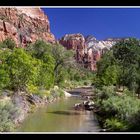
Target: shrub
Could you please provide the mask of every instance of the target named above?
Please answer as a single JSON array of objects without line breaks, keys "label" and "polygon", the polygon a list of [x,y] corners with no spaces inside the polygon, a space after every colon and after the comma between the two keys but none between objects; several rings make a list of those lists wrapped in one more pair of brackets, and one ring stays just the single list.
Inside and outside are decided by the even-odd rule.
[{"label": "shrub", "polygon": [[28,84],[27,86],[27,90],[29,93],[36,94],[38,91],[38,87],[32,84]]},{"label": "shrub", "polygon": [[32,94],[34,94],[42,98],[45,98],[51,96],[50,91],[49,91],[45,89],[36,88],[38,89],[34,91],[36,92],[32,92]]},{"label": "shrub", "polygon": [[84,84],[85,85],[87,86],[88,84],[89,83],[85,81]]},{"label": "shrub", "polygon": [[5,132],[14,131],[14,124],[13,120],[14,118],[13,119],[14,114],[18,111],[17,110],[12,102],[8,100],[2,100],[4,101],[0,101],[0,130],[1,132]]},{"label": "shrub", "polygon": [[6,38],[8,39],[5,39],[2,43],[1,47],[4,48],[8,48],[12,50],[16,47],[16,45],[15,41],[10,38]]},{"label": "shrub", "polygon": [[[102,108],[104,108],[105,112],[108,113],[109,116],[113,115],[122,120],[125,120],[129,122],[132,115],[133,115],[139,111],[140,111],[140,103],[138,99],[133,98],[129,96],[117,97],[119,96],[113,96],[108,99],[103,101],[102,104]],[[114,112],[115,114],[112,113]]]},{"label": "shrub", "polygon": [[114,96],[116,95],[115,88],[115,86],[104,86],[100,89],[97,89],[99,88],[95,89],[94,93],[95,91],[96,96],[96,100],[100,100],[99,99],[103,100],[107,100],[109,97]]},{"label": "shrub", "polygon": [[57,90],[53,89],[49,92],[51,92],[51,95],[55,98],[59,97],[58,96],[58,94]]},{"label": "shrub", "polygon": [[131,91],[127,89],[129,88],[125,88],[123,92],[123,94],[130,96],[133,96],[135,94]]},{"label": "shrub", "polygon": [[110,118],[112,119],[106,119],[104,126],[107,130],[108,131],[126,131],[128,127],[126,123],[122,121],[115,118]]},{"label": "shrub", "polygon": [[64,96],[64,91],[62,89],[58,89],[57,91],[58,93],[59,98],[60,97],[64,97],[65,95]]},{"label": "shrub", "polygon": [[140,130],[140,127],[136,124],[139,124],[140,120],[139,118],[140,106],[140,101],[136,97],[130,96],[131,94],[131,92],[126,89],[122,95],[120,96],[117,95],[115,91],[115,88],[111,87],[104,87],[103,90],[96,90],[96,92],[97,96],[95,101],[96,105],[100,108],[100,112],[98,114],[102,119],[102,121],[109,131],[121,131],[125,130],[127,131],[132,129],[136,129],[136,128]]}]

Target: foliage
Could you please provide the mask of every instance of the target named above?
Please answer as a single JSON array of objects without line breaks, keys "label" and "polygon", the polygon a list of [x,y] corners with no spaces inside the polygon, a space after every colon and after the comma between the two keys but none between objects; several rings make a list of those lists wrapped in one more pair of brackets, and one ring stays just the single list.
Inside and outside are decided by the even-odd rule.
[{"label": "foliage", "polygon": [[38,93],[38,87],[30,83],[27,85],[27,91],[30,93],[34,94]]},{"label": "foliage", "polygon": [[64,97],[65,95],[64,96],[64,91],[62,89],[58,89],[58,96],[60,97]]},{"label": "foliage", "polygon": [[56,90],[55,88],[51,90],[50,93],[54,98],[63,97],[64,97],[64,93],[62,89],[57,88]]},{"label": "foliage", "polygon": [[12,50],[16,47],[16,45],[15,41],[10,38],[6,38],[1,44],[1,47],[4,48],[8,48]]},{"label": "foliage", "polygon": [[126,86],[127,88],[133,92],[137,92],[139,95],[140,83],[140,73],[139,69],[140,63],[140,41],[134,38],[128,38],[130,39],[125,39],[119,42],[115,45],[113,46],[111,50],[105,53],[100,61],[98,62],[97,67],[98,70],[97,73],[96,85],[98,86],[109,85],[113,85]]},{"label": "foliage", "polygon": [[115,88],[116,90],[115,86],[104,86],[100,89],[96,88],[96,90],[94,91],[96,95],[97,100],[100,99],[102,100],[107,99],[112,96],[115,96],[116,95]]},{"label": "foliage", "polygon": [[52,60],[51,57],[49,61],[48,59],[48,63],[44,63],[42,62],[40,66],[38,78],[37,76],[37,85],[40,87],[48,89],[52,87],[54,85],[54,81],[53,68],[54,68],[53,61],[52,63],[50,62],[54,60]]},{"label": "foliage", "polygon": [[74,55],[72,51],[69,50],[69,51],[64,48],[63,46],[59,45],[55,45],[52,51],[52,54],[55,60],[54,74],[55,78],[55,83],[58,84],[65,83],[63,82],[69,78],[67,77],[71,75],[66,71],[73,65],[74,65],[74,60],[73,55]]},{"label": "foliage", "polygon": [[14,131],[14,128],[13,115],[17,110],[14,106],[14,105],[11,101],[7,100],[2,100],[4,101],[0,101],[0,130],[1,132],[5,132]]},{"label": "foliage", "polygon": [[[83,80],[92,79],[93,75],[91,72],[76,63],[73,56],[74,56],[74,52],[71,50],[65,50],[67,49],[59,44],[52,44],[54,45],[45,42],[41,40],[37,40],[34,44],[29,45],[26,49],[27,53],[40,60],[43,61],[38,79],[38,83],[43,86],[49,89],[51,87],[55,84],[60,86],[61,87],[65,87],[63,86],[68,85],[68,81],[79,81]],[[47,85],[48,87],[44,86]]]},{"label": "foliage", "polygon": [[9,75],[8,74],[6,70],[7,66],[5,63],[4,65],[0,65],[0,89],[3,89],[9,85],[10,81]]},{"label": "foliage", "polygon": [[10,79],[10,88],[16,90],[16,91],[21,90],[25,90],[27,85],[30,81],[34,81],[35,76],[37,72],[37,67],[36,67],[38,63],[36,63],[38,62],[29,55],[27,54],[26,53],[22,48],[15,48],[9,57],[7,58],[6,63],[8,66],[8,71]]},{"label": "foliage", "polygon": [[[69,87],[73,87],[81,85],[89,85],[91,81],[95,78],[95,74],[89,71],[76,63],[74,59],[74,52],[72,51],[66,50],[66,48],[58,44],[50,44],[45,42],[41,40],[37,40],[36,42],[31,44],[26,48],[22,48],[21,46],[17,46],[13,40],[8,38],[4,41],[0,43],[0,90],[2,91],[9,90],[13,93],[21,93],[21,91],[31,94],[34,94],[42,98],[46,98],[50,101],[55,98],[63,97],[65,96],[64,92],[61,88],[55,89],[53,85],[57,85],[64,88]],[[4,103],[0,101],[0,131],[13,131],[14,127],[14,117],[16,110],[14,105],[11,101]],[[8,93],[8,97],[12,95]]]},{"label": "foliage", "polygon": [[50,91],[43,89],[37,89],[39,90],[35,90],[37,91],[32,94],[34,94],[39,96],[39,97],[43,98],[46,97],[44,98],[49,97],[51,96]]},{"label": "foliage", "polygon": [[122,131],[126,131],[128,127],[126,123],[115,118],[110,118],[112,119],[106,119],[105,123],[105,127],[107,130],[108,131],[119,131],[117,132]]},{"label": "foliage", "polygon": [[[103,87],[102,89],[98,90],[95,91],[96,95],[96,97],[95,104],[100,108],[100,112],[97,114],[102,117],[102,121],[104,125],[104,127],[108,129],[108,131],[120,131],[127,130],[125,131],[131,130],[131,129],[136,127],[137,125],[135,124],[139,123],[139,120],[137,116],[139,116],[140,108],[140,102],[137,98],[132,96],[132,93],[127,89],[120,95],[117,94],[116,89],[115,87]],[[138,127],[137,128],[138,130]]]},{"label": "foliage", "polygon": [[113,55],[113,53],[114,52],[111,51],[107,52],[97,64],[98,71],[97,72],[97,78],[95,83],[97,87],[98,86],[107,85],[105,86],[115,85],[117,84],[119,79],[118,78],[120,74],[121,70],[120,66],[118,64],[117,66],[117,61],[115,59]]},{"label": "foliage", "polygon": [[[40,85],[44,85],[45,87],[47,85],[47,88],[50,88],[54,83],[58,83],[58,84],[64,81],[64,79],[65,71],[63,67],[64,65],[65,59],[68,59],[66,55],[65,54],[64,47],[55,45],[56,46],[50,45],[52,44],[47,44],[47,43],[41,40],[37,40],[33,45],[28,47],[27,50],[32,56],[42,61],[43,61],[41,66],[40,73],[39,81]],[[47,84],[45,83],[49,83]]]},{"label": "foliage", "polygon": [[26,52],[28,52],[34,57],[40,59],[45,59],[43,58],[44,56],[44,55],[52,53],[51,52],[52,47],[51,44],[48,44],[42,40],[37,40],[36,42],[28,46],[26,50],[28,51]]}]

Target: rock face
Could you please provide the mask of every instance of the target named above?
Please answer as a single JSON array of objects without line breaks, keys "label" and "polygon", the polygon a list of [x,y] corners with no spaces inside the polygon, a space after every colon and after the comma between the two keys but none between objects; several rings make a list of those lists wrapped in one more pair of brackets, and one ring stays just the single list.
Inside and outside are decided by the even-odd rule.
[{"label": "rock face", "polygon": [[43,39],[43,40],[48,42],[53,43],[55,42],[55,38],[53,34],[50,31],[50,26],[48,18],[40,8],[23,8],[17,7],[19,8],[0,8],[0,41],[2,41],[6,39],[7,38],[11,38],[15,41],[17,45],[21,45],[26,46],[28,42],[29,43],[35,42],[38,39]]},{"label": "rock face", "polygon": [[90,35],[91,36],[87,36],[85,39],[85,43],[87,47],[87,57],[88,63],[87,67],[92,70],[96,70],[96,65],[97,61],[99,61],[103,53],[104,53],[108,50],[114,45],[118,42],[121,41],[121,38],[109,38],[105,40],[100,40],[100,41],[98,40],[94,37]]},{"label": "rock face", "polygon": [[85,37],[81,34],[77,33],[79,34],[67,34],[59,40],[60,45],[61,44],[68,49],[72,49],[75,50],[75,58],[77,62],[83,64],[84,67],[89,69],[93,71],[97,70],[96,69],[96,62],[99,61],[103,53],[110,49],[110,48],[122,39],[118,38],[111,38],[104,40],[99,41],[94,37],[90,35],[86,37]]},{"label": "rock face", "polygon": [[63,37],[60,39],[59,43],[61,44],[69,50],[70,49],[72,49],[76,51],[75,58],[76,59],[78,63],[83,63],[83,58],[85,54],[85,50],[86,48],[85,43],[85,39],[83,35],[79,33],[77,34],[67,34]]}]

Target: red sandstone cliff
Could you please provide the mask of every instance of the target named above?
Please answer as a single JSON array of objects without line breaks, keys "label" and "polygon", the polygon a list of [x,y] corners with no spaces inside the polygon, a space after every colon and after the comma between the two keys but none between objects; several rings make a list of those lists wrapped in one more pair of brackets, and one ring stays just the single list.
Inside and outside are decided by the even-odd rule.
[{"label": "red sandstone cliff", "polygon": [[[0,8],[0,41],[2,41],[6,39],[7,38],[11,38],[17,43],[15,44],[25,46],[29,43],[35,42],[36,40],[41,39],[48,42],[53,43],[57,42],[55,39],[54,35],[50,32],[50,24],[48,18],[40,8],[26,8],[17,7],[13,8]],[[106,51],[110,49],[116,42],[120,40],[121,39],[109,39],[100,41],[96,40],[97,39],[92,36],[85,37],[81,34],[80,33],[76,34],[67,34],[59,40],[60,45],[61,44],[68,49],[72,49],[75,50],[75,58],[78,63],[83,64],[84,67],[94,71],[95,69],[96,71],[96,62],[100,60],[102,54]]]},{"label": "red sandstone cliff", "polygon": [[82,63],[83,61],[83,59],[85,52],[84,52],[86,48],[85,43],[85,39],[83,35],[81,34],[69,34],[69,35],[67,34],[63,37],[62,38],[59,42],[61,44],[69,50],[72,49],[76,51],[75,55],[75,59],[76,59],[78,63]]},{"label": "red sandstone cliff", "polygon": [[84,67],[89,69],[93,71],[97,70],[96,69],[96,65],[97,61],[99,61],[103,53],[110,49],[113,45],[119,41],[121,40],[119,39],[109,39],[98,41],[95,37],[91,36],[84,37],[82,34],[67,34],[59,40],[60,45],[61,44],[68,49],[72,49],[75,50],[75,58],[77,62],[83,64]]},{"label": "red sandstone cliff", "polygon": [[9,37],[15,40],[16,44],[21,44],[24,46],[28,43],[30,43],[35,41],[38,39],[42,39],[48,42],[54,43],[55,42],[55,38],[53,34],[50,31],[50,26],[48,18],[40,8],[23,8],[17,7],[19,8],[0,8],[0,41],[2,41]]},{"label": "red sandstone cliff", "polygon": [[85,39],[83,35],[79,33],[77,34],[67,34],[59,40],[60,45],[61,44],[68,49],[72,49],[75,50],[75,58],[78,63],[83,64],[84,67],[89,69],[94,70],[94,66],[95,68],[93,60],[95,58],[92,58],[96,55],[93,55],[93,52],[89,50],[88,49],[86,44],[85,43]]}]

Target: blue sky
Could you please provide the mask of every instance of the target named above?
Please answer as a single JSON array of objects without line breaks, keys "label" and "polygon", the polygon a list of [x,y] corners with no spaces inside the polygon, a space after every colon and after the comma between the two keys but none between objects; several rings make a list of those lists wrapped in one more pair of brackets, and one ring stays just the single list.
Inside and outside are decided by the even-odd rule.
[{"label": "blue sky", "polygon": [[55,35],[57,39],[61,38],[63,35],[73,33],[81,33],[86,36],[87,35],[92,35],[98,39],[99,40],[100,40],[112,37],[135,37],[140,39],[140,8],[43,8],[44,11],[47,15],[50,21],[51,32]]}]

